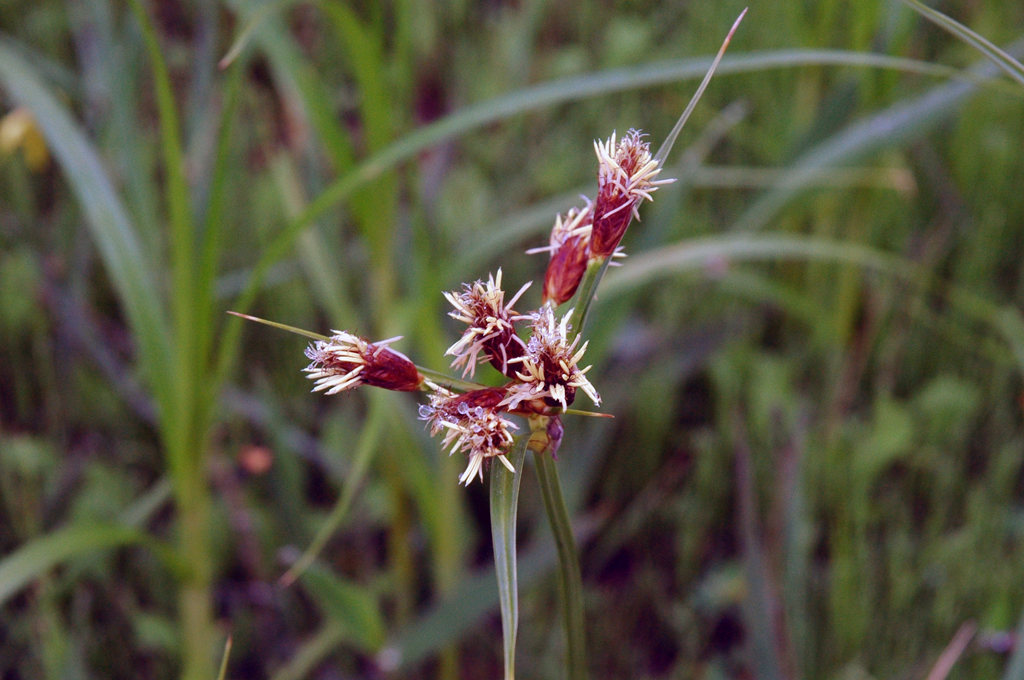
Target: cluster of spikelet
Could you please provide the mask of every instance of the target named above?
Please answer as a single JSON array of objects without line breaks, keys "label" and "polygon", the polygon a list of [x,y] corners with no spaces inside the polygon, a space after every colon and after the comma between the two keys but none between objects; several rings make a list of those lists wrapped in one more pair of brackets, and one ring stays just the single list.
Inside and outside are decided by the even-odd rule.
[{"label": "cluster of spikelet", "polygon": [[[483,475],[484,463],[492,457],[512,469],[504,455],[512,444],[515,425],[502,414],[556,415],[567,410],[580,390],[597,406],[601,397],[585,375],[589,367],[579,367],[588,345],[572,332],[573,308],[558,317],[554,308],[573,298],[589,266],[619,255],[619,242],[639,207],[661,185],[674,180],[657,180],[661,168],[638,131],[631,130],[621,139],[594,143],[599,165],[597,198],[556,218],[548,246],[530,251],[550,253],[540,308],[522,315],[512,308],[531,284],[526,284],[506,303],[501,270],[484,281],[463,285],[463,291],[443,294],[454,309],[449,315],[468,327],[446,353],[455,357],[451,366],[472,377],[478,364],[488,362],[509,381],[503,386],[458,393],[424,377],[413,362],[388,346],[398,338],[372,343],[343,331],[307,347],[306,354],[312,363],[304,370],[317,382],[313,390],[332,394],[364,384],[398,391],[428,391],[428,403],[420,406],[420,417],[427,422],[432,435],[443,434],[442,447],[468,454],[468,466],[459,479],[463,484]],[[526,340],[519,336],[520,328],[530,330]]]}]

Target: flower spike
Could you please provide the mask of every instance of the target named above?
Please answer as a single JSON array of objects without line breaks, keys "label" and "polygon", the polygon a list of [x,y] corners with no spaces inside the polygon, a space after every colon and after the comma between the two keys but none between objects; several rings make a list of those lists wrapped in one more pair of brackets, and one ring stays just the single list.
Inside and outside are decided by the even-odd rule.
[{"label": "flower spike", "polygon": [[599,163],[598,183],[599,188],[594,210],[594,220],[590,246],[592,258],[605,258],[612,255],[633,217],[639,219],[638,208],[643,200],[653,200],[651,195],[658,187],[676,181],[672,179],[660,180],[656,179],[662,168],[660,163],[651,157],[648,143],[643,141],[644,136],[639,131],[630,129],[616,145],[615,133],[605,142],[596,141],[594,146]]},{"label": "flower spike", "polygon": [[458,481],[466,485],[476,477],[483,479],[483,463],[490,458],[496,458],[513,472],[516,472],[504,455],[514,440],[510,431],[517,428],[516,424],[499,416],[498,406],[505,394],[502,388],[489,388],[456,395],[442,387],[431,384],[432,392],[429,405],[420,405],[419,418],[428,422],[432,436],[443,432],[442,449],[450,447],[449,455],[458,451],[468,453],[469,463]]},{"label": "flower spike", "polygon": [[386,346],[398,340],[401,336],[375,343],[343,331],[331,331],[335,334],[327,340],[319,340],[307,347],[305,354],[312,362],[305,370],[308,378],[316,381],[313,391],[326,390],[326,394],[333,394],[356,387],[361,384],[399,391],[417,391],[425,380],[414,364],[404,355]]},{"label": "flower spike", "polygon": [[592,204],[588,201],[583,209],[571,208],[564,219],[558,214],[551,234],[549,246],[530,250],[528,254],[539,252],[550,252],[551,258],[546,272],[542,298],[544,302],[550,301],[557,306],[571,299],[575,293],[585,273],[589,257],[589,247],[593,222]]},{"label": "flower spike", "polygon": [[462,293],[445,292],[444,297],[455,307],[449,316],[470,326],[461,338],[448,349],[446,354],[456,356],[451,367],[463,369],[463,375],[474,376],[477,363],[487,360],[498,370],[507,375],[509,371],[509,361],[522,355],[525,346],[515,333],[514,321],[526,318],[514,311],[512,307],[533,282],[526,283],[508,303],[504,302],[505,292],[501,289],[502,273],[500,268],[495,276],[489,276],[486,284],[479,280],[472,285],[464,284]]},{"label": "flower spike", "polygon": [[506,387],[507,395],[500,405],[511,411],[517,410],[523,403],[536,402],[532,408],[544,410],[548,407],[561,406],[564,412],[574,400],[577,388],[582,390],[596,405],[600,405],[600,396],[584,374],[591,368],[578,369],[578,364],[587,349],[586,341],[577,349],[580,339],[579,335],[569,344],[570,320],[574,310],[569,310],[560,321],[556,321],[552,305],[546,304],[533,314],[533,333],[529,341],[525,355],[514,362],[522,365],[514,376],[520,381]]}]

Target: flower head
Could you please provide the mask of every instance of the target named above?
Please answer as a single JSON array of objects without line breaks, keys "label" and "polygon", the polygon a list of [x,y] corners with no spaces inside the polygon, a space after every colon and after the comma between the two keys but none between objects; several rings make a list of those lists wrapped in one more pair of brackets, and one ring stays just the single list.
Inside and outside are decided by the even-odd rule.
[{"label": "flower head", "polygon": [[505,395],[503,388],[488,388],[457,395],[441,387],[431,384],[433,390],[429,405],[422,405],[419,410],[420,418],[428,422],[432,436],[444,431],[442,449],[451,446],[449,456],[457,450],[468,453],[469,459],[468,466],[459,479],[460,483],[467,484],[476,477],[483,479],[483,463],[490,458],[496,458],[514,473],[513,465],[503,456],[514,441],[510,431],[517,425],[499,416],[499,404]]},{"label": "flower head", "polygon": [[550,301],[557,306],[572,298],[584,276],[589,258],[589,249],[593,220],[592,204],[588,203],[583,209],[571,208],[564,218],[558,215],[550,237],[550,246],[532,249],[526,253],[549,252],[551,258],[546,272],[543,291],[543,301]]},{"label": "flower head", "polygon": [[319,340],[307,347],[305,354],[312,362],[305,370],[309,378],[316,381],[313,391],[327,390],[325,394],[333,394],[365,384],[400,391],[414,391],[419,389],[424,380],[414,364],[404,355],[386,346],[400,339],[401,336],[374,343],[343,331],[331,331],[335,334],[329,340]]},{"label": "flower head", "polygon": [[556,321],[552,306],[546,303],[533,316],[533,332],[523,357],[513,362],[521,364],[515,375],[520,382],[507,387],[507,395],[501,404],[511,411],[516,410],[522,402],[541,400],[547,406],[561,405],[564,411],[574,401],[576,389],[582,389],[595,404],[600,404],[600,397],[585,375],[590,368],[579,369],[578,363],[586,351],[587,342],[577,349],[580,339],[578,335],[570,344],[568,337],[570,328],[569,321],[574,310],[569,310],[560,321]]},{"label": "flower head", "polygon": [[470,326],[461,338],[448,349],[446,354],[455,356],[452,368],[462,367],[464,375],[474,375],[477,362],[490,361],[495,368],[507,375],[509,370],[508,364],[511,359],[522,355],[525,346],[515,333],[514,321],[525,318],[511,308],[532,282],[525,284],[508,303],[503,302],[505,294],[501,287],[502,272],[499,268],[496,276],[489,276],[486,284],[479,280],[472,285],[464,284],[462,293],[448,292],[443,294],[455,309],[448,315]]},{"label": "flower head", "polygon": [[615,133],[605,142],[595,141],[595,149],[599,162],[598,184],[599,188],[594,211],[594,224],[590,249],[592,257],[607,257],[612,255],[633,217],[639,219],[638,206],[644,199],[653,200],[651,195],[659,186],[675,180],[655,180],[662,168],[660,163],[652,158],[648,143],[643,141],[643,135],[639,131],[630,129],[616,145]]}]

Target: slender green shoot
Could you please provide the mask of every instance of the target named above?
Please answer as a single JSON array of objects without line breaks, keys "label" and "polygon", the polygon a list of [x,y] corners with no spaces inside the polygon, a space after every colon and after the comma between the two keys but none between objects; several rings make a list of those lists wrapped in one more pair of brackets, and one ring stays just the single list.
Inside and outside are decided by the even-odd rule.
[{"label": "slender green shoot", "polygon": [[566,643],[567,680],[583,680],[587,677],[585,628],[583,592],[578,553],[569,515],[564,499],[555,461],[549,450],[534,455],[545,510],[555,539],[558,558],[558,576]]},{"label": "slender green shoot", "polygon": [[[597,289],[611,262],[611,257],[591,261],[573,299],[569,303],[575,314],[572,333],[573,340],[582,333]],[[744,9],[734,23],[700,85],[671,131],[653,158],[660,166],[664,166],[665,161],[682,129],[710,81],[747,10]]]},{"label": "slender green shoot", "polygon": [[526,434],[518,437],[506,456],[515,470],[511,471],[504,465],[496,462],[491,465],[490,500],[491,530],[502,620],[505,680],[515,680],[515,655],[518,620],[518,589],[516,533],[518,499],[526,452],[531,435]]},{"label": "slender green shoot", "polygon": [[679,134],[708,85],[724,54],[735,32],[748,10],[746,7],[733,24],[703,80],[675,125],[655,155],[653,159],[663,166]]},{"label": "slender green shoot", "polygon": [[610,264],[611,258],[591,261],[588,265],[587,269],[574,297],[566,304],[574,310],[573,315],[570,342],[582,333],[593,301],[595,297],[596,290]]},{"label": "slender green shoot", "polygon": [[1018,61],[987,39],[946,15],[929,7],[918,0],[903,0],[904,3],[929,20],[972,46],[997,65],[1008,75],[1024,87],[1024,66]]},{"label": "slender green shoot", "polygon": [[609,418],[613,419],[615,416],[611,414],[602,413],[590,411],[575,409],[570,408],[564,411],[564,414],[596,418]]},{"label": "slender green shoot", "polygon": [[[287,587],[293,584],[314,561],[347,516],[357,491],[364,480],[379,444],[388,411],[386,403],[383,399],[373,398],[371,402],[369,415],[363,427],[350,473],[346,476],[340,497],[328,517],[322,524],[310,546],[279,580],[281,586]],[[375,397],[383,396],[375,393]]]},{"label": "slender green shoot", "polygon": [[228,311],[227,313],[240,318],[269,326],[315,340],[324,341],[330,341],[329,337],[314,332],[288,325],[233,311]]}]

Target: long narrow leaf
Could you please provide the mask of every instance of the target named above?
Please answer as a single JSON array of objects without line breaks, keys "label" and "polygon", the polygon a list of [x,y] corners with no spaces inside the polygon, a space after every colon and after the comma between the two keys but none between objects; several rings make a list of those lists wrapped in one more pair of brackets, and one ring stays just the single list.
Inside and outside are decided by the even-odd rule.
[{"label": "long narrow leaf", "polygon": [[232,638],[229,634],[225,643],[222,659],[218,675],[216,680],[226,680],[228,663],[232,646]]},{"label": "long narrow leaf", "polygon": [[554,457],[548,450],[534,455],[534,459],[546,513],[555,541],[558,554],[558,571],[563,622],[566,638],[566,677],[570,680],[585,680],[588,674],[587,665],[583,594],[578,552]]},{"label": "long narrow leaf", "polygon": [[33,540],[0,560],[0,605],[32,581],[52,568],[76,556],[104,549],[149,541],[150,537],[138,529],[114,525],[100,526],[69,526]]},{"label": "long narrow leaf", "polygon": [[197,355],[196,296],[195,262],[198,256],[194,225],[186,180],[179,119],[167,66],[162,54],[156,32],[141,0],[131,0],[131,6],[140,25],[150,61],[156,95],[166,188],[166,203],[170,219],[171,269],[171,305],[173,312],[173,350],[175,361],[170,375],[171,385],[170,397],[174,404],[173,426],[165,420],[163,433],[179,499],[189,491],[184,486],[194,487],[197,480],[195,469],[199,459],[193,443],[197,425],[196,416],[201,413],[196,402],[198,384],[202,369]]},{"label": "long narrow leaf", "polygon": [[514,472],[507,469],[505,465],[492,461],[490,495],[491,531],[502,618],[505,680],[513,680],[515,676],[515,656],[518,621],[518,587],[516,533],[518,501],[527,446],[530,438],[528,434],[519,437],[507,455]]},{"label": "long narrow leaf", "polygon": [[809,260],[839,262],[858,265],[892,274],[910,276],[915,270],[913,265],[898,257],[870,247],[816,238],[774,234],[765,235],[717,236],[690,240],[632,256],[628,266],[609,274],[602,291],[602,299],[607,299],[669,275],[692,271],[737,261]]},{"label": "long narrow leaf", "polygon": [[[213,343],[213,333],[218,321],[212,318],[216,296],[215,286],[217,273],[222,254],[228,174],[231,170],[230,157],[230,145],[234,115],[238,103],[244,69],[240,65],[231,71],[228,75],[220,121],[216,154],[211,175],[207,206],[200,241],[200,262],[197,274],[196,299],[200,308],[196,311],[199,355],[204,366],[208,363]],[[220,386],[215,384],[210,386],[212,390],[219,390]]]},{"label": "long narrow leaf", "polygon": [[[320,2],[320,7],[333,22],[346,52],[352,73],[358,85],[360,94],[360,116],[369,152],[374,153],[385,149],[395,137],[393,96],[389,89],[389,80],[384,57],[383,37],[362,22],[350,8],[339,2]],[[392,262],[393,251],[394,214],[397,202],[397,185],[393,179],[383,175],[374,182],[372,201],[359,215],[359,226],[373,257],[374,275],[378,289],[377,293],[390,297],[391,279],[394,275]],[[387,305],[391,300],[381,299],[376,303]]]},{"label": "long narrow leaf", "polygon": [[312,636],[301,644],[284,666],[280,668],[271,676],[271,680],[301,680],[309,676],[337,646],[345,641],[345,629],[339,624],[331,620]]},{"label": "long narrow leaf", "polygon": [[367,652],[375,652],[380,648],[384,640],[384,622],[377,599],[367,590],[345,580],[324,568],[314,564],[303,573],[300,582],[329,617],[342,626],[346,637],[351,640],[361,649]]},{"label": "long narrow leaf", "polygon": [[[796,196],[805,189],[824,168],[835,168],[854,162],[877,150],[894,143],[917,139],[929,132],[935,124],[953,113],[978,91],[977,81],[963,80],[942,85],[913,100],[899,103],[882,112],[856,122],[840,133],[826,140],[803,154],[795,163],[787,178],[777,187],[765,193],[732,225],[735,231],[753,231],[763,228]],[[997,66],[985,60],[969,71],[976,78],[991,78],[997,74]],[[1017,41],[1009,50],[1015,54],[1024,49],[1024,41]]]},{"label": "long narrow leaf", "polygon": [[[329,540],[339,528],[346,517],[359,487],[363,482],[378,446],[388,410],[386,400],[379,398],[372,398],[369,412],[358,441],[352,468],[346,476],[341,494],[330,514],[318,530],[313,542],[296,562],[280,579],[282,585],[288,586],[311,565]],[[375,392],[374,397],[383,396]]]},{"label": "long narrow leaf", "polygon": [[310,331],[253,316],[232,311],[227,311],[228,314],[242,319],[261,324],[318,341],[329,341],[329,337]]},{"label": "long narrow leaf", "polygon": [[145,258],[136,233],[97,152],[65,107],[46,87],[37,73],[6,40],[0,39],[0,80],[14,99],[31,110],[86,216],[86,221],[133,331],[133,337],[139,348],[139,359],[150,386],[163,410],[162,417],[166,418],[171,349],[166,320],[156,285],[159,270]]},{"label": "long narrow leaf", "polygon": [[929,20],[972,46],[988,58],[1017,82],[1024,86],[1024,66],[1018,61],[985,38],[967,27],[944,14],[927,6],[918,0],[903,0],[904,3]]},{"label": "long narrow leaf", "polygon": [[735,21],[701,83],[685,109],[653,158],[659,165],[663,166],[674,145],[677,138],[692,112],[708,85],[715,71],[720,63],[731,40],[738,27],[748,10],[745,8]]}]

